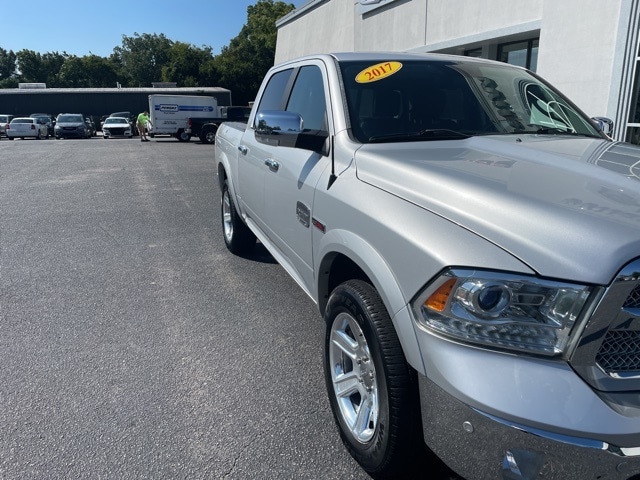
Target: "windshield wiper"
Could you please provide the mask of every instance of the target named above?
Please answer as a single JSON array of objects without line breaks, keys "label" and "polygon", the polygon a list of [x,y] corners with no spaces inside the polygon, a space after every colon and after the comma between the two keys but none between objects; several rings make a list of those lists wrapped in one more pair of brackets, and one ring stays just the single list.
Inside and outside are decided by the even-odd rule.
[{"label": "windshield wiper", "polygon": [[447,129],[426,129],[416,132],[410,132],[398,134],[389,134],[372,136],[368,139],[370,143],[396,142],[409,141],[449,140],[454,139],[464,139],[469,138],[472,136],[467,134]]},{"label": "windshield wiper", "polygon": [[511,134],[530,134],[553,135],[583,136],[585,137],[599,138],[599,136],[591,134],[585,133],[579,133],[579,132],[556,127],[543,127],[532,130],[514,130]]},{"label": "windshield wiper", "polygon": [[596,138],[600,138],[600,136],[587,133],[582,133],[575,131],[565,130],[557,128],[541,128],[536,132],[539,134],[563,135],[580,136]]}]

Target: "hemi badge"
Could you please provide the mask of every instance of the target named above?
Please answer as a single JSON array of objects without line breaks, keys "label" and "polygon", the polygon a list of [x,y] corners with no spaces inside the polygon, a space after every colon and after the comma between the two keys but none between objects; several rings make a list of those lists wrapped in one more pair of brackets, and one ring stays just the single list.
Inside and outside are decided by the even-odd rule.
[{"label": "hemi badge", "polygon": [[326,229],[326,226],[318,220],[316,218],[312,218],[312,224],[323,233],[325,233]]},{"label": "hemi badge", "polygon": [[296,207],[296,214],[299,222],[304,226],[308,228],[309,227],[310,209],[303,203],[298,201]]}]

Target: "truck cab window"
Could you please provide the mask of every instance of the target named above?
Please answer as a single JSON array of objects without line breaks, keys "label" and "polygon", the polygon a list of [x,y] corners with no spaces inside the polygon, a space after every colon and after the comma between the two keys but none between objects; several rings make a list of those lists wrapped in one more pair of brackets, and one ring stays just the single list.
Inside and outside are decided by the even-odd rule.
[{"label": "truck cab window", "polygon": [[293,69],[287,69],[273,75],[265,89],[259,104],[258,112],[268,110],[282,110],[284,106],[283,101],[284,94],[290,79]]},{"label": "truck cab window", "polygon": [[327,131],[326,102],[324,88],[324,83],[321,70],[316,65],[306,66],[301,68],[297,77],[287,105],[286,110],[300,114],[303,120],[304,129]]}]

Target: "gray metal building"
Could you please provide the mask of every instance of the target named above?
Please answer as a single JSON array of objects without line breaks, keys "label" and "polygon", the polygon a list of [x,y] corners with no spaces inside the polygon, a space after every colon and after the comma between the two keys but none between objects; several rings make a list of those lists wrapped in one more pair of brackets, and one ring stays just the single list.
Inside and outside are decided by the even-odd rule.
[{"label": "gray metal building", "polygon": [[48,113],[55,116],[60,113],[79,113],[91,117],[99,117],[120,111],[128,111],[135,115],[149,109],[148,96],[152,94],[213,96],[220,106],[231,106],[231,90],[219,87],[173,87],[171,88],[34,88],[0,89],[0,113],[16,116],[27,116],[33,113]]}]

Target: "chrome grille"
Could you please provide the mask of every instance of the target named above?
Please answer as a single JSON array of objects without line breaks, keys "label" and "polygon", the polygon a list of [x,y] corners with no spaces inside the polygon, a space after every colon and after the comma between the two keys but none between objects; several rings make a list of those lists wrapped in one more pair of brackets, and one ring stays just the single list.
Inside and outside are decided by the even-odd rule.
[{"label": "chrome grille", "polygon": [[629,295],[623,306],[623,308],[640,308],[640,286],[639,286],[635,288],[634,288]]},{"label": "chrome grille", "polygon": [[610,284],[601,290],[602,295],[595,308],[590,314],[576,347],[570,358],[570,364],[579,375],[592,386],[602,392],[640,392],[640,257],[623,267]]},{"label": "chrome grille", "polygon": [[596,362],[606,373],[626,372],[640,370],[640,331],[616,330],[610,330],[607,334],[596,356]]}]

